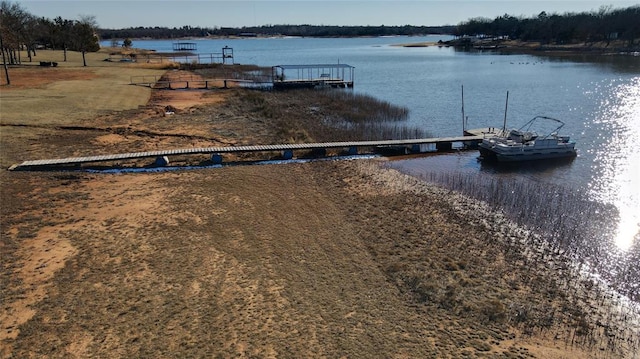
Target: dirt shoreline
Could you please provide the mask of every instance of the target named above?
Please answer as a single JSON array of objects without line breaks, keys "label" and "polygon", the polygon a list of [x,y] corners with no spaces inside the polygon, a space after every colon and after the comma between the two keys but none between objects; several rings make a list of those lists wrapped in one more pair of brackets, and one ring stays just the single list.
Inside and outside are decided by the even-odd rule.
[{"label": "dirt shoreline", "polygon": [[[241,90],[213,91],[153,91],[145,105],[132,110],[103,113],[81,129],[26,126],[2,121],[2,210],[0,346],[1,357],[359,357],[638,358],[637,327],[620,321],[633,311],[616,312],[610,298],[583,296],[595,284],[578,277],[565,263],[532,245],[536,239],[478,203],[383,167],[384,159],[234,167],[149,173],[9,172],[4,169],[27,153],[33,160],[54,153],[118,152],[122,149],[149,149],[267,141],[275,136],[268,121],[245,114],[259,100],[242,96]],[[8,96],[3,88],[2,103],[21,96]],[[176,115],[165,114],[168,105]]]}]

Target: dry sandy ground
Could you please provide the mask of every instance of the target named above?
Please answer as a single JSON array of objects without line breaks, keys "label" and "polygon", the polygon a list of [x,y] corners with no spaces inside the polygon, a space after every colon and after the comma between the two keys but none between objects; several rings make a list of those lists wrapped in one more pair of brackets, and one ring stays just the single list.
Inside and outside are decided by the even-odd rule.
[{"label": "dry sandy ground", "polygon": [[[2,203],[0,350],[1,357],[226,357],[429,358],[491,357],[500,358],[633,358],[633,345],[617,342],[610,344],[600,336],[578,332],[568,321],[532,329],[519,324],[511,308],[528,305],[530,310],[546,309],[561,318],[568,305],[546,264],[534,264],[516,248],[504,244],[520,233],[460,198],[381,167],[382,159],[347,162],[321,162],[132,173],[49,172],[0,172]],[[97,148],[116,151],[129,147],[148,148],[236,142],[244,124],[225,122],[213,127],[218,133],[210,134],[198,119],[206,102],[206,112],[220,111],[230,92],[156,91],[147,107],[121,114],[104,115],[85,129],[45,131],[45,135],[20,134],[28,143],[3,138],[3,163],[15,159],[27,147],[31,155],[43,158],[66,145],[69,153]],[[166,109],[193,115],[190,122],[176,123]]]}]

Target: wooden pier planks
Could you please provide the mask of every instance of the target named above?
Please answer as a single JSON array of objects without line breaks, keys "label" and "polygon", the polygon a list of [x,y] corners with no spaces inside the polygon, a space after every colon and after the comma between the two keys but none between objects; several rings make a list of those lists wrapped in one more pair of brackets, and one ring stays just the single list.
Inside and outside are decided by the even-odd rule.
[{"label": "wooden pier planks", "polygon": [[35,160],[25,161],[19,164],[15,164],[8,169],[10,170],[25,170],[31,168],[43,167],[61,165],[76,165],[86,163],[102,162],[177,155],[208,154],[216,154],[250,152],[271,151],[302,150],[338,148],[401,146],[476,141],[481,141],[483,136],[466,136],[397,140],[365,141],[329,142],[317,143],[287,144],[211,147],[191,148],[125,153],[90,156],[49,159]]}]

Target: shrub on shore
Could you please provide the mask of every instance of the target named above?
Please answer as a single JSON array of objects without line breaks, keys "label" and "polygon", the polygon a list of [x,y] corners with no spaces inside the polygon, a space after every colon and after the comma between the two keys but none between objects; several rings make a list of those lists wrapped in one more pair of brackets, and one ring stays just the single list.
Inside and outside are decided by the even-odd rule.
[{"label": "shrub on shore", "polygon": [[[257,120],[269,120],[275,127],[279,138],[284,141],[297,140],[325,142],[338,141],[363,140],[404,139],[425,137],[429,135],[420,128],[408,126],[403,123],[408,119],[410,109],[363,94],[359,94],[352,91],[339,89],[299,89],[273,93],[266,91],[244,91],[241,95],[243,99],[254,105],[250,110]],[[185,69],[193,71],[203,77],[213,79],[238,79],[269,83],[271,79],[271,68],[252,65],[211,65],[185,64]],[[303,138],[291,134],[303,132],[309,134]]]},{"label": "shrub on shore", "polygon": [[269,121],[280,140],[287,141],[292,140],[290,134],[303,131],[308,134],[304,141],[328,142],[339,141],[418,138],[426,136],[425,132],[418,128],[409,127],[403,124],[409,114],[407,109],[372,97],[341,90],[316,90],[307,89],[280,92],[276,93],[260,91],[247,91],[240,93],[244,100],[254,105],[248,110],[259,121]]}]

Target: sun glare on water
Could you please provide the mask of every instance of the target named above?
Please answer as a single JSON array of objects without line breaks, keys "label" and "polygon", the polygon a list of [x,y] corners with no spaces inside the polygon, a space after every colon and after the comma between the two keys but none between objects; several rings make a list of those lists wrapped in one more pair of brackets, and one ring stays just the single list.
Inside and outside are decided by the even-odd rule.
[{"label": "sun glare on water", "polygon": [[637,144],[640,140],[640,76],[628,83],[618,84],[613,81],[610,88],[611,97],[604,103],[600,121],[607,130],[611,131],[611,139],[603,144],[596,157],[596,162],[600,162],[602,169],[594,187],[595,195],[601,200],[613,204],[617,207],[619,215],[615,237],[615,244],[621,250],[628,250],[640,237],[640,148]]},{"label": "sun glare on water", "polygon": [[[626,167],[616,173],[614,180],[617,184],[618,190],[617,198],[614,202],[619,212],[619,218],[616,232],[615,243],[620,250],[627,250],[633,245],[634,241],[639,240],[640,224],[640,151],[637,151],[631,154]],[[640,126],[640,123],[635,124]]]}]

